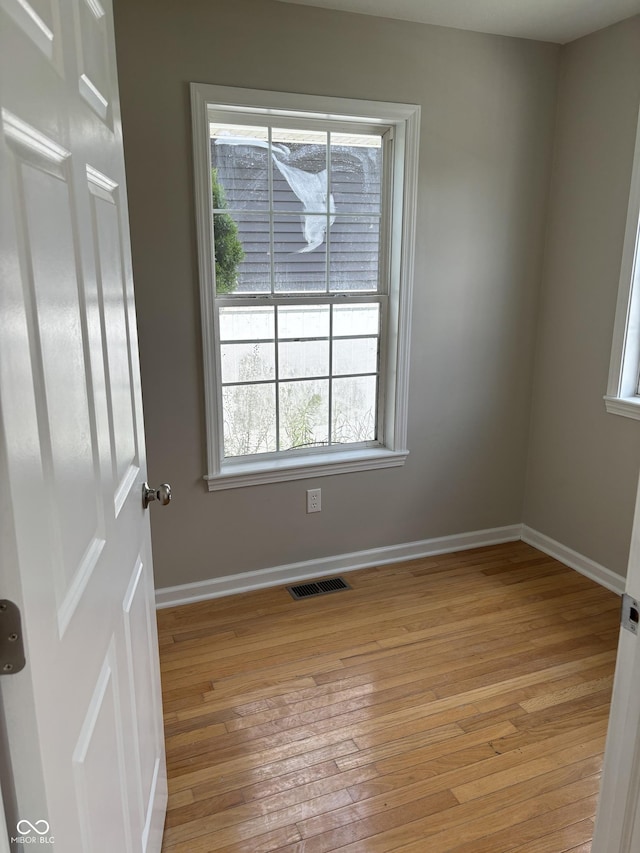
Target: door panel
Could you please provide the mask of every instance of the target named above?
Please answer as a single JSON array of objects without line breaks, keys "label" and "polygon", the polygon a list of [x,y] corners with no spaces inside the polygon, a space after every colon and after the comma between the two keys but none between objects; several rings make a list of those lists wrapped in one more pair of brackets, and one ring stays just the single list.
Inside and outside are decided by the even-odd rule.
[{"label": "door panel", "polygon": [[79,78],[79,92],[85,100],[105,122],[111,123],[111,102],[112,98],[110,83],[111,77],[108,44],[108,20],[103,9],[98,0],[77,0],[76,15],[78,36]]},{"label": "door panel", "polygon": [[129,674],[132,717],[136,722],[133,734],[137,752],[140,758],[138,784],[144,826],[147,822],[153,803],[159,768],[157,747],[158,731],[145,725],[146,720],[152,719],[154,691],[154,674],[148,667],[150,652],[157,643],[154,630],[155,615],[150,606],[148,591],[145,587],[147,577],[141,557],[136,564],[132,579],[123,604],[124,627],[126,642],[127,669]]},{"label": "door panel", "polygon": [[[71,192],[69,184],[69,153],[56,143],[7,111],[3,111],[5,130],[13,156],[8,159],[10,180],[14,190],[16,222],[20,225],[20,247],[21,275],[32,323],[30,343],[35,368],[33,378],[38,387],[38,427],[41,461],[51,492],[57,497],[50,502],[51,518],[41,534],[48,532],[60,632],[64,632],[74,608],[96,565],[105,542],[104,516],[100,491],[95,489],[95,481],[100,475],[96,425],[93,417],[92,392],[85,356],[87,334],[83,316],[83,284],[79,270]],[[56,258],[52,264],[52,245]],[[60,347],[61,335],[65,346]]]},{"label": "door panel", "polygon": [[[132,851],[129,809],[121,784],[125,771],[124,739],[117,693],[118,674],[116,670],[114,648],[110,646],[93,693],[73,756],[74,773],[78,812],[83,842],[83,851]],[[104,802],[112,802],[112,820],[106,825],[95,818],[102,812]],[[113,798],[113,790],[122,790],[121,796]]]},{"label": "door panel", "polygon": [[129,355],[130,349],[126,310],[127,299],[123,268],[123,256],[120,238],[120,213],[116,183],[92,169],[88,173],[93,232],[97,262],[98,291],[103,322],[103,333],[106,344],[107,393],[109,398],[111,449],[115,490],[114,498],[115,512],[117,516],[139,471],[132,374]]},{"label": "door panel", "polygon": [[58,0],[14,0],[1,0],[0,5],[13,20],[21,30],[47,58],[59,64],[60,50],[60,28]]}]

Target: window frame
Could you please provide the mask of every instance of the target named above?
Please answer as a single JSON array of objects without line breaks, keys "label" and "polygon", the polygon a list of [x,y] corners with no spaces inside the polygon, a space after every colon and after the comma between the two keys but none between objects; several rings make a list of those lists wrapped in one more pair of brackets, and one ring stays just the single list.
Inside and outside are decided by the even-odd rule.
[{"label": "window frame", "polygon": [[607,392],[604,397],[606,412],[640,420],[640,115],[639,111],[627,217],[615,318]]},{"label": "window frame", "polygon": [[[210,491],[349,472],[401,466],[408,456],[407,429],[409,355],[416,216],[420,107],[416,105],[357,100],[216,86],[191,82],[191,95],[195,192],[204,366],[204,386],[207,446],[207,472],[204,477]],[[389,272],[389,287],[374,294],[355,292],[354,296],[386,299],[387,338],[381,342],[379,403],[380,431],[376,444],[285,451],[277,454],[224,458],[221,407],[221,377],[213,256],[213,216],[210,191],[211,159],[209,136],[209,109],[218,109],[238,114],[238,122],[245,122],[245,114],[281,121],[293,117],[309,121],[340,122],[362,127],[390,127],[393,135],[393,151],[390,169],[392,190],[387,206],[390,218],[388,254],[385,259]],[[253,304],[269,304],[259,295],[249,297]],[[342,298],[334,294],[316,294],[325,301]]]}]

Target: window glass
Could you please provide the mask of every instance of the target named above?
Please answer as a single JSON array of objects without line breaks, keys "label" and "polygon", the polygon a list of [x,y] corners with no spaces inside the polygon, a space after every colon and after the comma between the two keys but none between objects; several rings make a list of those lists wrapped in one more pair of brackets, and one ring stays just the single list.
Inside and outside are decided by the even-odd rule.
[{"label": "window glass", "polygon": [[246,385],[223,386],[222,391],[224,434],[224,451],[226,457],[243,456],[271,452],[277,450],[276,428],[275,385],[250,384]]},{"label": "window glass", "polygon": [[[379,371],[379,303],[359,303],[355,305],[281,304],[268,307],[223,306],[220,310],[220,360],[223,391],[224,453],[226,457],[307,447],[373,441],[376,437],[377,378]],[[339,377],[354,378],[353,382],[345,382]]]},{"label": "window glass", "polygon": [[[334,304],[332,294],[358,294],[378,291],[381,212],[382,136],[313,129],[245,125],[211,121],[212,205],[217,296],[231,301],[219,306],[220,354],[225,457],[375,440],[379,359],[380,303]],[[232,306],[233,297],[272,296],[273,306]],[[304,298],[326,295],[329,301],[305,304]],[[292,305],[276,301],[276,297],[294,297]]]}]

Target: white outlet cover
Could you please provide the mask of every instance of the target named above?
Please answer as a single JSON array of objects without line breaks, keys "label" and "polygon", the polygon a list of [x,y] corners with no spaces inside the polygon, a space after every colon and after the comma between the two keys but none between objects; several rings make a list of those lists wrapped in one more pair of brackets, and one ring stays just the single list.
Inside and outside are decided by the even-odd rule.
[{"label": "white outlet cover", "polygon": [[321,512],[321,489],[317,489],[313,489],[307,490],[307,513]]}]

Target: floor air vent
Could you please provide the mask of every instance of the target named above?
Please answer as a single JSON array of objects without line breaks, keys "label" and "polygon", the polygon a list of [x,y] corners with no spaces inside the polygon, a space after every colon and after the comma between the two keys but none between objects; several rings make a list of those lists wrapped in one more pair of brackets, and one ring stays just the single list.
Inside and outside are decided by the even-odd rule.
[{"label": "floor air vent", "polygon": [[306,583],[287,587],[288,591],[295,600],[337,592],[343,590],[352,589],[341,577],[337,577],[325,580],[308,582]]}]

